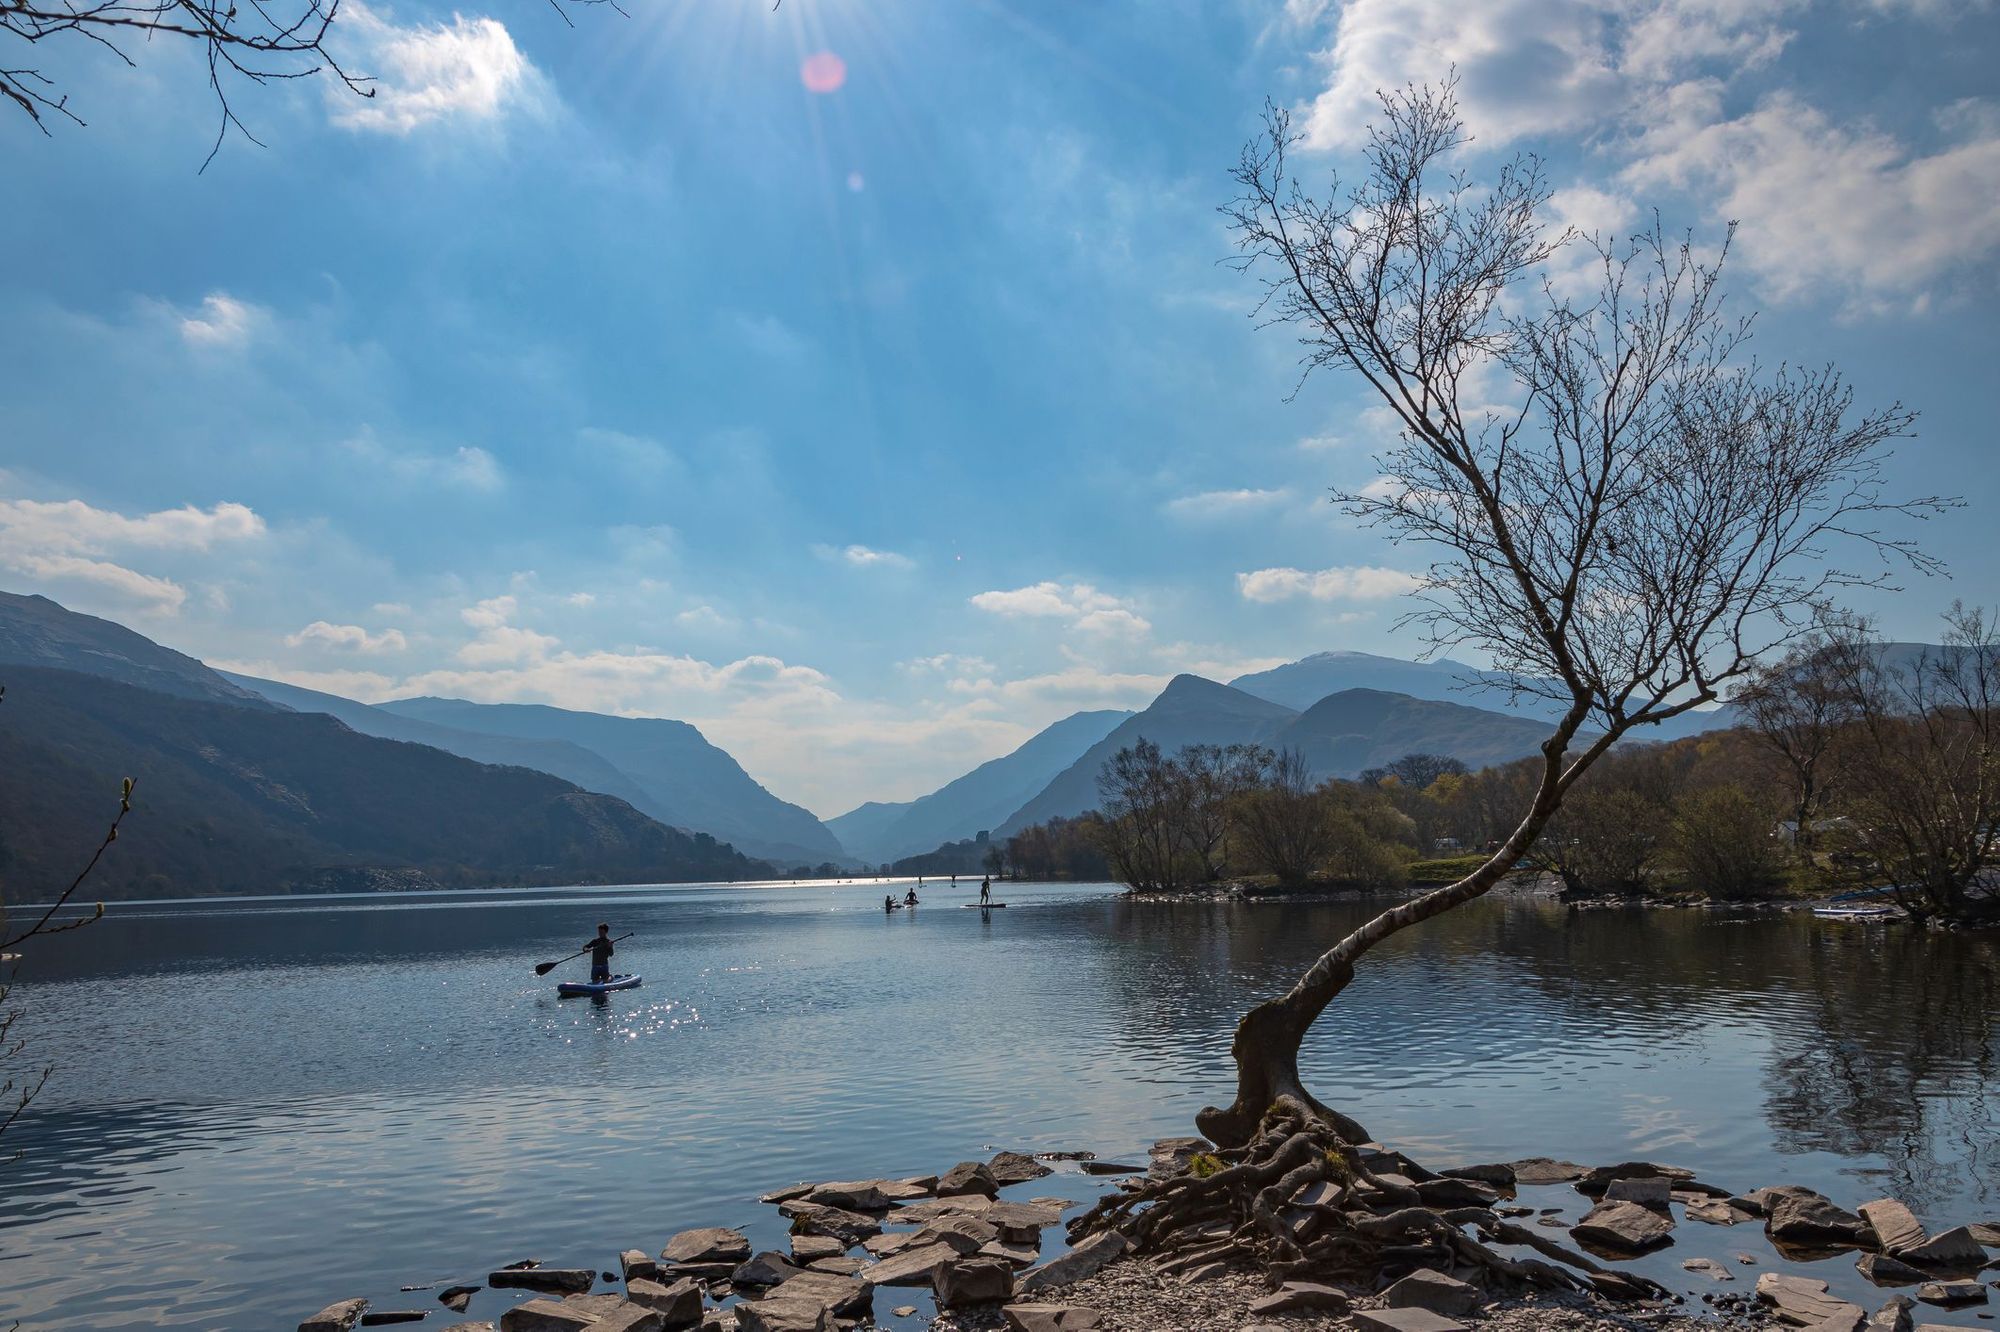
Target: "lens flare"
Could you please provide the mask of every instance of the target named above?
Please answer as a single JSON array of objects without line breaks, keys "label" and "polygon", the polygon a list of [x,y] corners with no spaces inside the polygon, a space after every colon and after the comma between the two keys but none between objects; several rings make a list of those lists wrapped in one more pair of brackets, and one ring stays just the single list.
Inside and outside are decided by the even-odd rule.
[{"label": "lens flare", "polygon": [[840,57],[831,51],[821,51],[808,56],[802,63],[800,69],[801,81],[807,90],[816,94],[830,94],[839,90],[845,83],[847,74],[846,65]]}]

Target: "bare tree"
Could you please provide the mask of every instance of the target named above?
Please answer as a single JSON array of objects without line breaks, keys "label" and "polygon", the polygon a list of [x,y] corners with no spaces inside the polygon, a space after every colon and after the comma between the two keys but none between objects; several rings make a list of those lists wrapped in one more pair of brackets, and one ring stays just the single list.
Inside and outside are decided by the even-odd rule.
[{"label": "bare tree", "polygon": [[[1242,193],[1229,210],[1245,267],[1265,275],[1265,314],[1299,330],[1306,368],[1355,372],[1394,413],[1401,435],[1377,462],[1395,491],[1339,496],[1350,511],[1401,541],[1435,550],[1412,615],[1436,646],[1469,645],[1485,653],[1519,692],[1553,698],[1564,710],[1544,746],[1534,796],[1504,845],[1468,877],[1386,911],[1329,947],[1290,990],[1247,1013],[1233,1042],[1239,1082],[1234,1105],[1201,1113],[1201,1130],[1219,1144],[1247,1143],[1273,1102],[1289,1097],[1345,1132],[1361,1127],[1313,1099],[1298,1076],[1298,1049],[1315,1019],[1352,979],[1358,959],[1391,935],[1483,895],[1523,855],[1581,774],[1623,735],[1712,701],[1758,657],[1800,638],[1840,589],[1887,579],[1893,564],[1934,567],[1912,543],[1883,534],[1880,519],[1934,512],[1946,501],[1889,502],[1880,479],[1889,441],[1908,433],[1915,418],[1899,405],[1860,414],[1837,372],[1762,367],[1744,354],[1749,322],[1724,318],[1719,265],[1654,227],[1625,243],[1549,234],[1538,217],[1550,190],[1534,158],[1514,159],[1481,188],[1447,164],[1466,140],[1451,85],[1386,94],[1360,180],[1311,196],[1291,171],[1295,136],[1286,112],[1275,109],[1235,171]],[[1577,300],[1542,275],[1560,247],[1588,253],[1593,294]],[[1871,558],[1874,569],[1850,570],[1824,559],[1837,540]],[[1587,723],[1597,734],[1571,754]]]},{"label": "bare tree", "polygon": [[1270,749],[1241,744],[1228,746],[1192,745],[1182,748],[1170,764],[1175,783],[1182,843],[1198,867],[1202,880],[1210,883],[1220,878],[1225,867],[1224,852],[1237,797],[1256,786],[1275,759]]},{"label": "bare tree", "polygon": [[1662,808],[1628,785],[1607,787],[1602,784],[1574,792],[1549,821],[1524,858],[1532,865],[1560,877],[1567,897],[1603,894],[1635,895],[1644,892],[1653,880],[1665,828]]},{"label": "bare tree", "polygon": [[1303,886],[1321,871],[1334,849],[1336,833],[1332,803],[1319,788],[1302,751],[1288,748],[1272,755],[1259,783],[1237,797],[1232,813],[1231,832],[1248,867],[1273,875],[1283,887]]},{"label": "bare tree", "polygon": [[[156,41],[181,41],[200,48],[218,116],[216,136],[202,167],[212,160],[231,129],[253,142],[259,142],[237,115],[231,96],[243,87],[326,75],[355,97],[374,97],[372,80],[345,67],[328,44],[340,12],[340,0],[251,0],[239,7],[237,0],[0,0],[0,95],[48,134],[50,119],[63,118],[81,127],[85,122],[67,94],[35,62],[33,51],[89,44],[128,66]],[[567,24],[566,4],[608,4],[618,9],[617,0],[548,0]],[[25,49],[27,64],[17,64],[4,52]]]},{"label": "bare tree", "polygon": [[1978,609],[1955,604],[1947,616],[1945,642],[1904,665],[1890,659],[1881,644],[1843,652],[1835,659],[1846,689],[1858,751],[1848,778],[1858,838],[1889,877],[1899,904],[1918,918],[1977,919],[2000,916],[2000,893],[1976,891],[1994,858],[1996,832],[2000,834],[2000,626]]},{"label": "bare tree", "polygon": [[1779,661],[1755,669],[1733,699],[1750,720],[1751,731],[1778,762],[1791,788],[1794,853],[1806,874],[1817,874],[1817,825],[1836,786],[1840,769],[1833,759],[1837,745],[1856,717],[1851,685],[1858,661],[1853,654],[1864,650],[1852,627],[1831,629],[1796,646]]}]

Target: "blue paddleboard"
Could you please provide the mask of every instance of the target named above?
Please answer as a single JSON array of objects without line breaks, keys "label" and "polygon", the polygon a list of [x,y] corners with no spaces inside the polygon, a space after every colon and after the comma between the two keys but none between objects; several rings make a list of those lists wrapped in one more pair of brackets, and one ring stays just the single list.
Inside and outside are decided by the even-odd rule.
[{"label": "blue paddleboard", "polygon": [[637,987],[641,984],[642,976],[635,974],[621,974],[603,982],[560,982],[557,986],[559,997],[573,997],[604,994],[609,992]]}]

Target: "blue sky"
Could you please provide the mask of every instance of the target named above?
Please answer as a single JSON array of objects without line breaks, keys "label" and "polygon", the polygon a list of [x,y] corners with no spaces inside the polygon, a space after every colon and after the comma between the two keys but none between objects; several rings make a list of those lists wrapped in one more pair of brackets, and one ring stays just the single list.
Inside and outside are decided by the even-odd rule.
[{"label": "blue sky", "polygon": [[1319,164],[1348,163],[1374,88],[1458,68],[1480,165],[1521,148],[1548,156],[1558,219],[1616,230],[1652,210],[1710,236],[1740,218],[1732,291],[1760,316],[1764,357],[1841,364],[1868,405],[1899,397],[1924,413],[1895,470],[1909,492],[1956,491],[1973,503],[1923,533],[1955,575],[1865,603],[1896,636],[1925,637],[1950,599],[1993,600],[1991,413],[2000,222],[2000,12],[1974,0],[1356,0],[1074,1],[650,0],[576,11],[574,29],[535,0],[463,8],[348,0],[341,53],[381,88],[362,103],[317,80],[236,94],[264,148],[232,139],[202,174],[215,117],[194,53],[155,44],[131,70],[86,50],[42,52],[89,127],[0,122],[9,184],[0,229],[0,586],[52,595],[218,663],[372,700],[421,691],[691,719],[777,792],[829,816],[865,799],[915,796],[1079,707],[1140,706],[1177,670],[1221,676],[1340,646],[1415,657],[1423,645],[1393,629],[1414,552],[1388,548],[1325,503],[1326,487],[1366,485],[1382,422],[1351,382],[1297,379],[1290,339],[1249,319],[1252,284],[1225,266],[1227,173],[1266,96],[1298,109]]}]

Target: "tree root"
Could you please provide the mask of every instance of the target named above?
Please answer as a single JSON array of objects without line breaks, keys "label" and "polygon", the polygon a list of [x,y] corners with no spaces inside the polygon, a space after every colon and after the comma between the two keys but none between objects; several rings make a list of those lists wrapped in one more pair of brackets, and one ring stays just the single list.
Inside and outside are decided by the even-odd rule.
[{"label": "tree root", "polygon": [[[1665,1288],[1643,1278],[1616,1272],[1528,1228],[1506,1221],[1486,1206],[1425,1206],[1410,1180],[1438,1178],[1420,1167],[1387,1179],[1370,1170],[1340,1127],[1353,1121],[1321,1117],[1317,1105],[1284,1095],[1272,1104],[1245,1145],[1214,1154],[1223,1167],[1203,1176],[1190,1170],[1109,1195],[1068,1226],[1072,1241],[1110,1230],[1123,1234],[1138,1254],[1155,1258],[1169,1271],[1238,1256],[1259,1266],[1272,1287],[1297,1279],[1333,1279],[1375,1290],[1416,1269],[1427,1267],[1483,1285],[1498,1294],[1530,1290],[1595,1293],[1612,1300],[1670,1297]],[[1530,1250],[1534,1256],[1510,1257],[1493,1246]],[[1308,1203],[1298,1200],[1312,1186],[1323,1186]]]}]

